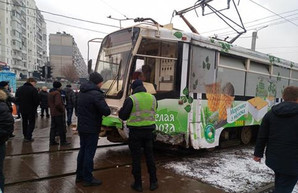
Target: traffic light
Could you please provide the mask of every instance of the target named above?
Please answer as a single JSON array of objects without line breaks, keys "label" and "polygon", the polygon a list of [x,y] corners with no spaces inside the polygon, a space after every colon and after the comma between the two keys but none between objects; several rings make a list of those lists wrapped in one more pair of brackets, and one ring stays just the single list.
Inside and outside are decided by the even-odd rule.
[{"label": "traffic light", "polygon": [[51,78],[52,76],[52,68],[49,66],[47,66],[47,78]]},{"label": "traffic light", "polygon": [[39,73],[41,77],[45,78],[45,66],[41,66],[43,67],[39,67]]}]

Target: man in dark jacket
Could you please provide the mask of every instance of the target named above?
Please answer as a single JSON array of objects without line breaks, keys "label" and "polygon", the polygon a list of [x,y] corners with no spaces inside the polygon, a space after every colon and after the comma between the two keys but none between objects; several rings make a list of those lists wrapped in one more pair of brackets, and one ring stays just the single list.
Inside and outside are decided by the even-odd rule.
[{"label": "man in dark jacket", "polygon": [[101,131],[102,116],[106,116],[110,115],[110,109],[104,99],[103,93],[100,89],[103,83],[103,78],[99,73],[95,72],[90,74],[89,79],[87,83],[81,85],[77,103],[78,129],[80,140],[80,148],[77,160],[76,182],[84,181],[84,186],[95,186],[103,183],[99,180],[95,179],[92,174],[93,168],[93,160],[97,147],[98,140],[100,129]]},{"label": "man in dark jacket", "polygon": [[46,117],[49,118],[48,105],[48,94],[49,94],[47,90],[47,87],[45,86],[43,86],[41,91],[39,93],[40,104],[41,112],[41,117],[44,117],[44,112],[46,113]]},{"label": "man in dark jacket", "polygon": [[132,160],[132,173],[134,177],[134,182],[131,186],[131,188],[139,192],[143,191],[142,187],[141,170],[141,155],[142,153],[141,148],[144,148],[144,150],[148,171],[150,178],[150,190],[152,191],[158,188],[156,173],[156,168],[153,156],[153,133],[152,133],[155,129],[155,114],[157,106],[157,102],[154,96],[149,93],[147,93],[145,89],[141,80],[136,80],[132,83],[131,87],[133,91],[132,95],[126,99],[122,107],[119,112],[119,118],[123,120],[127,120],[127,125],[129,129],[129,147],[131,152]]},{"label": "man in dark jacket", "polygon": [[38,91],[35,87],[37,82],[34,78],[28,78],[25,84],[17,89],[16,93],[16,97],[17,101],[19,104],[19,109],[21,113],[22,119],[23,133],[24,137],[24,141],[30,142],[33,141],[32,134],[35,127],[35,117],[39,103]]},{"label": "man in dark jacket", "polygon": [[3,166],[5,155],[5,143],[8,139],[11,134],[12,134],[13,130],[13,128],[14,120],[10,110],[6,102],[7,98],[7,97],[6,93],[2,90],[0,90],[0,189],[1,191],[0,192],[4,192],[4,181]]},{"label": "man in dark jacket", "polygon": [[67,124],[69,127],[72,123],[72,120],[73,110],[75,106],[76,102],[76,97],[74,92],[71,87],[71,85],[67,85],[65,89],[64,88],[65,94],[66,104],[67,120]]},{"label": "man in dark jacket", "polygon": [[57,132],[59,133],[60,139],[60,145],[62,146],[67,145],[71,144],[70,143],[66,141],[66,135],[65,114],[65,108],[61,94],[61,88],[62,84],[60,82],[56,81],[54,82],[53,83],[53,89],[51,89],[49,94],[48,97],[48,104],[50,108],[51,118],[50,139],[50,145],[59,145],[59,143],[56,142],[55,137]]},{"label": "man in dark jacket", "polygon": [[258,135],[254,153],[254,161],[260,162],[263,156],[265,147],[266,147],[266,165],[274,171],[275,175],[275,193],[291,193],[298,179],[298,87],[290,86],[284,89],[283,96],[284,102],[272,107],[272,109],[264,116]]}]

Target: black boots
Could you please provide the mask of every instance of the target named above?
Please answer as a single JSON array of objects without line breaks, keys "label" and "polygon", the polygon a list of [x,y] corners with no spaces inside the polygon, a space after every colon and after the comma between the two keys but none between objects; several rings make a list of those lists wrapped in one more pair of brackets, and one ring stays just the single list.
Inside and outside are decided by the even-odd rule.
[{"label": "black boots", "polygon": [[157,189],[158,187],[158,183],[156,182],[152,183],[150,183],[150,190],[153,191]]},{"label": "black boots", "polygon": [[[142,192],[143,190],[142,185],[141,185],[134,183],[132,185],[131,183],[131,188],[136,191],[138,192]],[[152,191],[156,190],[158,187],[158,183],[156,182],[152,183],[150,183],[150,188],[148,188]]]},{"label": "black boots", "polygon": [[138,192],[142,192],[143,190],[142,185],[139,185],[135,183],[133,183],[132,185],[131,183],[131,188],[136,191]]},{"label": "black boots", "polygon": [[102,181],[97,179],[93,178],[91,182],[84,182],[83,185],[84,187],[93,186],[98,186],[102,184]]}]

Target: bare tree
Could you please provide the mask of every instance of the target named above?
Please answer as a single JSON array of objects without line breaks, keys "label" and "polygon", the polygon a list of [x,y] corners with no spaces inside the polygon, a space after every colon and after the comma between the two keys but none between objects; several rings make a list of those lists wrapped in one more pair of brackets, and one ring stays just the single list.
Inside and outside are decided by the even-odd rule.
[{"label": "bare tree", "polygon": [[77,81],[79,78],[78,74],[73,66],[67,65],[69,66],[64,66],[62,69],[62,76],[66,77],[64,78],[72,82],[75,81]]}]

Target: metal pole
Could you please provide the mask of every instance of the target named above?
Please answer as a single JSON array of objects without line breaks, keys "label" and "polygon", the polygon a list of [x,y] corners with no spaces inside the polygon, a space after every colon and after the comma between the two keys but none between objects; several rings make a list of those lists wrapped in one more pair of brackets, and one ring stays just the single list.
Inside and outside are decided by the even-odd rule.
[{"label": "metal pole", "polygon": [[256,46],[257,32],[258,31],[256,31],[252,33],[252,37],[251,50],[255,51]]},{"label": "metal pole", "polygon": [[101,43],[103,38],[95,38],[88,40],[87,45],[88,49],[87,50],[87,64],[89,60],[89,43],[92,42]]},{"label": "metal pole", "polygon": [[251,50],[255,51],[256,46],[257,32],[260,31],[260,30],[265,28],[269,26],[267,25],[265,26],[263,26],[257,29],[255,29],[257,30],[252,33],[252,37]]}]

